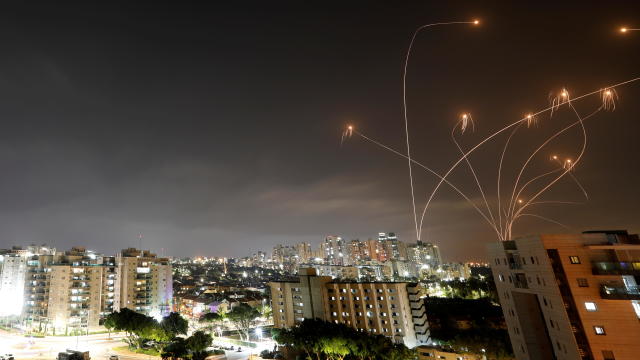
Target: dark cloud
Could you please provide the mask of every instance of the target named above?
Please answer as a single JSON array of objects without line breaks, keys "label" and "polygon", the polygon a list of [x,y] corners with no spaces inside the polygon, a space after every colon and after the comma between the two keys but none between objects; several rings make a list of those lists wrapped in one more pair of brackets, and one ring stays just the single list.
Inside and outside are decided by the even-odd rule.
[{"label": "dark cloud", "polygon": [[[637,4],[621,2],[598,5],[538,2],[534,5],[468,2],[440,3],[408,2],[401,4],[362,2],[311,3],[184,4],[166,7],[156,4],[31,4],[30,8],[3,7],[0,31],[3,53],[0,65],[0,246],[47,242],[63,248],[79,243],[109,253],[123,247],[138,245],[137,234],[144,233],[143,246],[172,255],[243,255],[281,243],[318,242],[328,233],[364,239],[382,231],[396,231],[405,241],[415,240],[405,161],[355,137],[340,146],[341,128],[350,121],[367,134],[399,150],[404,150],[400,82],[402,59],[411,32],[421,24],[448,19],[483,18],[481,29],[442,28],[419,36],[409,70],[409,111],[415,157],[442,172],[457,156],[448,135],[460,111],[471,111],[477,122],[476,132],[463,135],[464,147],[525,112],[546,106],[548,92],[567,86],[575,95],[638,75],[640,36],[615,34],[619,24],[636,24]],[[636,231],[639,163],[636,159],[640,84],[620,89],[621,102],[617,112],[603,114],[586,125],[590,134],[586,158],[575,172],[592,195],[586,205],[542,208],[538,212],[568,224],[576,231],[597,228],[628,228]],[[448,259],[483,258],[485,243],[496,238],[471,207],[445,186],[425,218],[425,238],[439,243]],[[495,193],[496,145],[491,145],[472,158],[491,200]],[[514,143],[514,155],[521,155],[548,132],[572,118],[566,111],[530,130]],[[567,230],[532,218],[523,220],[516,229],[518,234]],[[553,144],[553,151],[574,155],[579,133],[572,133]],[[423,204],[434,182],[429,174],[417,173],[418,205]],[[468,172],[462,167],[451,178],[480,203]],[[548,198],[579,199],[581,193],[568,181]],[[544,153],[526,175],[532,176],[546,168]],[[584,113],[598,103],[590,100],[576,105]],[[514,157],[507,162],[510,169],[518,164]]]}]

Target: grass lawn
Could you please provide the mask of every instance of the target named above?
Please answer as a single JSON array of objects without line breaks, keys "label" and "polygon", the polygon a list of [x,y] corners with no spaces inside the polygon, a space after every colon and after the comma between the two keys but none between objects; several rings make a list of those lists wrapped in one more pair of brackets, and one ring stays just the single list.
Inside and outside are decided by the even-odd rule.
[{"label": "grass lawn", "polygon": [[128,346],[121,346],[119,347],[114,347],[113,350],[117,352],[134,353],[142,354],[152,356],[160,356],[159,352],[153,349],[144,349],[130,350]]}]

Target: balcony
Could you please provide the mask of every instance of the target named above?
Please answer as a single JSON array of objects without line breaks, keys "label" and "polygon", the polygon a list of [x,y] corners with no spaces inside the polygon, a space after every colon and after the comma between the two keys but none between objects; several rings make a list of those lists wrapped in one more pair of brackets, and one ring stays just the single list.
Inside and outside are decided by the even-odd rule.
[{"label": "balcony", "polygon": [[640,276],[640,262],[593,262],[593,275],[636,275]]},{"label": "balcony", "polygon": [[88,282],[73,282],[70,287],[73,289],[85,289],[90,287]]},{"label": "balcony", "polygon": [[619,300],[640,300],[640,289],[636,286],[631,287],[617,286],[605,285],[601,285],[600,292],[602,299]]}]

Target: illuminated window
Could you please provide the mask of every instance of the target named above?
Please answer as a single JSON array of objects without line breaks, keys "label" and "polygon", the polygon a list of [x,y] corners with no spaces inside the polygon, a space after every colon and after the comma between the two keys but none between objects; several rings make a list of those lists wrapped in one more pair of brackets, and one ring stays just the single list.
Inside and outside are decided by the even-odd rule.
[{"label": "illuminated window", "polygon": [[585,302],[585,306],[586,310],[592,312],[597,311],[597,306],[595,302]]},{"label": "illuminated window", "polygon": [[580,264],[581,262],[580,263],[580,258],[577,256],[569,256],[570,262],[572,264]]},{"label": "illuminated window", "polygon": [[594,326],[594,330],[596,335],[606,335],[605,330],[603,326]]}]

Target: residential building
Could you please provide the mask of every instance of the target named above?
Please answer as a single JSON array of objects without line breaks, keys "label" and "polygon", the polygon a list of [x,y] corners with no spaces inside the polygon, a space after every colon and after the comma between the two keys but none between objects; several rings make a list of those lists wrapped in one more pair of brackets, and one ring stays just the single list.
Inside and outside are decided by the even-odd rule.
[{"label": "residential building", "polygon": [[115,257],[118,268],[119,279],[116,283],[115,293],[119,295],[119,301],[115,303],[114,310],[126,308],[151,316],[158,317],[165,315],[170,312],[173,293],[172,288],[172,268],[168,258],[160,258],[148,250],[140,250],[133,248],[127,248]]},{"label": "residential building", "polygon": [[398,240],[397,235],[392,232],[388,233],[384,233],[380,232],[377,240],[381,243],[385,250],[386,256],[386,260],[405,260],[407,257],[407,253],[406,244]]},{"label": "residential building", "polygon": [[295,245],[296,253],[296,262],[297,264],[304,263],[308,263],[312,258],[312,249],[311,244],[303,242],[302,242]]},{"label": "residential building", "polygon": [[81,247],[75,247],[63,253],[51,251],[44,251],[37,254],[29,252],[27,259],[27,271],[24,294],[25,306],[22,313],[24,322],[26,326],[50,329],[55,333],[84,333],[98,328],[101,316],[105,313],[103,306],[103,297],[105,269],[102,257]]},{"label": "residential building", "polygon": [[0,316],[21,315],[24,302],[25,280],[27,269],[27,258],[26,254],[22,254],[12,251],[0,256],[0,262],[2,265],[0,276],[0,294],[3,294],[0,298]]},{"label": "residential building", "polygon": [[357,239],[351,241],[347,244],[348,262],[351,265],[358,265],[365,261],[372,260],[369,252],[369,248],[366,242],[361,241]]},{"label": "residential building", "polygon": [[492,269],[514,352],[518,360],[533,359],[566,359],[623,360],[637,359],[640,352],[640,294],[635,277],[640,275],[640,241],[637,235],[630,235],[625,231],[595,231],[578,234],[536,235],[488,245]]},{"label": "residential building", "polygon": [[407,259],[412,262],[418,265],[427,265],[433,268],[439,266],[442,262],[438,246],[431,243],[425,243],[421,241],[416,242],[418,243],[408,245],[406,250],[407,252]]},{"label": "residential building", "polygon": [[274,282],[270,283],[275,327],[283,328],[290,327],[307,319],[316,318],[337,323],[342,323],[359,330],[390,337],[395,341],[411,347],[428,343],[429,339],[428,325],[424,303],[418,294],[417,285],[403,282],[348,282],[333,280],[327,276],[317,276],[314,268],[300,269],[298,282]]},{"label": "residential building", "polygon": [[341,237],[337,236],[327,236],[321,246],[324,252],[324,258],[328,264],[335,265],[345,265],[345,259],[347,256],[347,250],[346,245],[344,241]]}]

